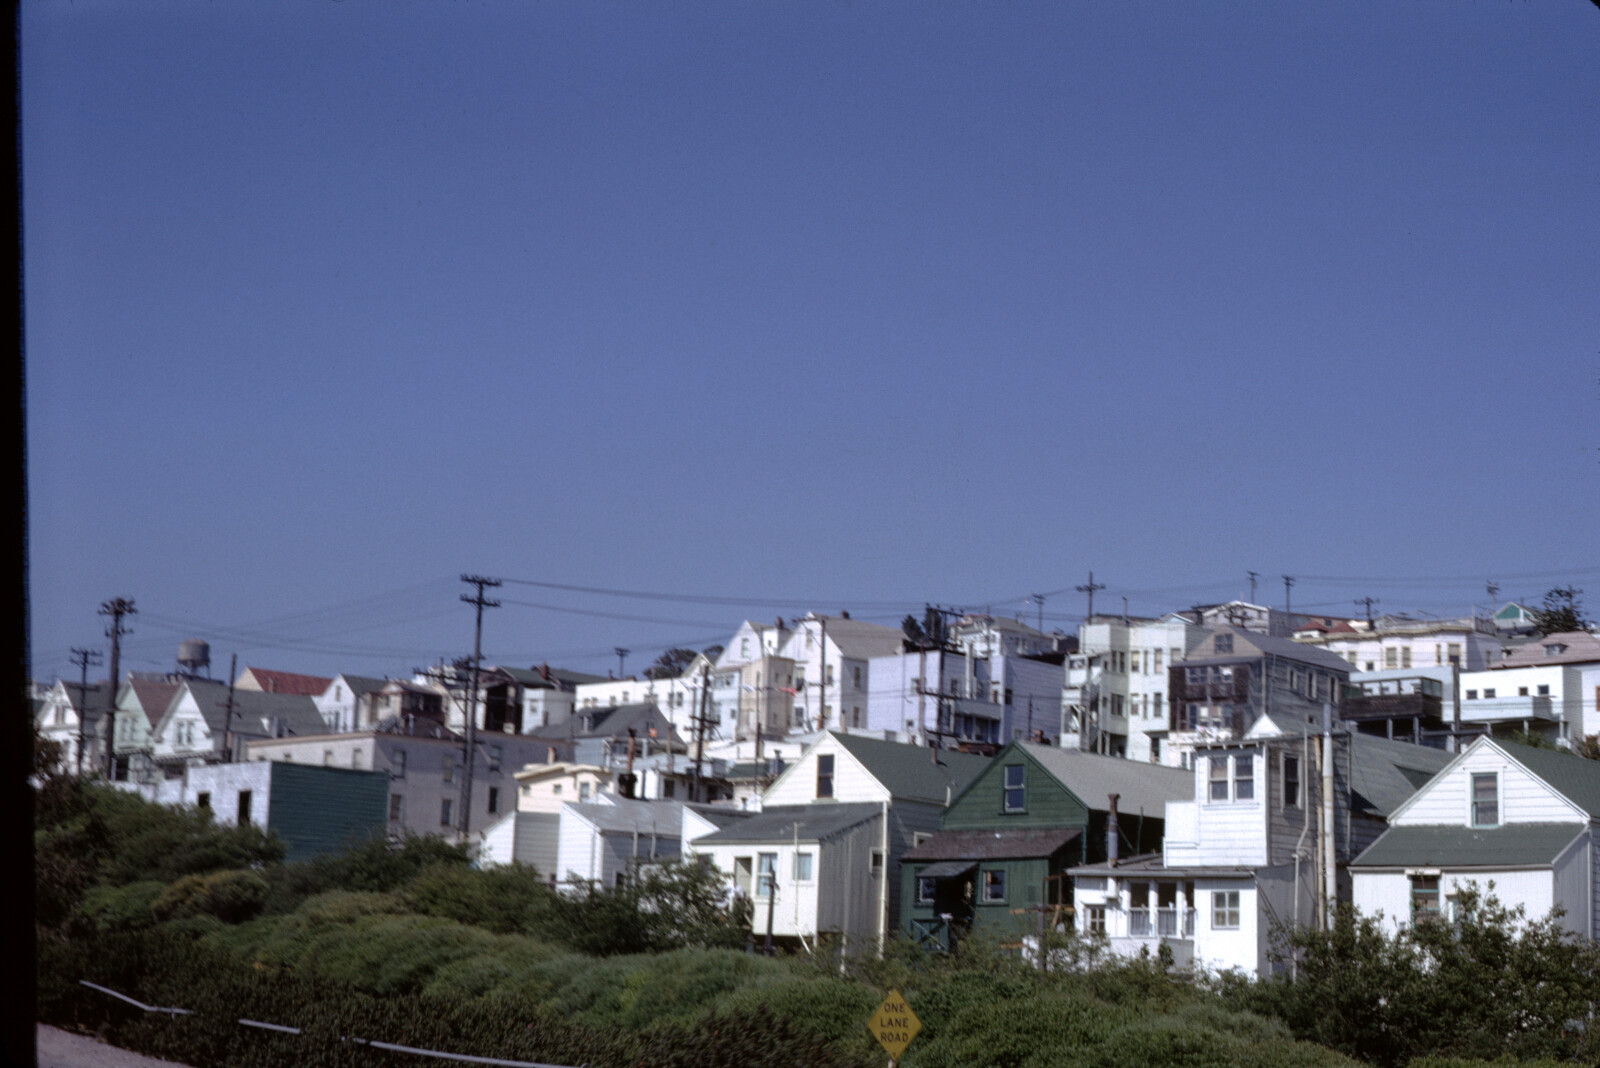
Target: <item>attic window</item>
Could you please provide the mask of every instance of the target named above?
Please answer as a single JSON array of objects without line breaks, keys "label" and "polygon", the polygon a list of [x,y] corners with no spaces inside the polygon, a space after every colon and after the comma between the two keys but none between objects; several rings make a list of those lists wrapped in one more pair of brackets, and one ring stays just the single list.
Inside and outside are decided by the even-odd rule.
[{"label": "attic window", "polygon": [[1558,643],[1552,643],[1543,646],[1546,656],[1558,656],[1564,653],[1568,647],[1564,644]]},{"label": "attic window", "polygon": [[1220,634],[1215,636],[1214,645],[1214,651],[1218,654],[1230,654],[1234,653],[1233,640],[1232,634]]}]

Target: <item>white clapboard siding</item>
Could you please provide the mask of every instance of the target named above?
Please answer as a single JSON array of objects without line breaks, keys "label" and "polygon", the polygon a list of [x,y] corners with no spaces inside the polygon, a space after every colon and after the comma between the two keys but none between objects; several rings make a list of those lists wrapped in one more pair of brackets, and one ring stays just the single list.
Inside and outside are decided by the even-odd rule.
[{"label": "white clapboard siding", "polygon": [[833,800],[842,803],[865,802],[882,802],[892,799],[884,788],[833,736],[825,735],[792,766],[779,776],[763,796],[763,807],[810,804],[817,801],[817,756],[826,753],[834,755]]},{"label": "white clapboard siding", "polygon": [[1471,819],[1471,775],[1479,773],[1497,773],[1499,778],[1500,823],[1542,823],[1581,822],[1586,818],[1571,803],[1492,746],[1484,745],[1467,754],[1464,759],[1428,784],[1391,818],[1392,825],[1446,825],[1469,826]]}]

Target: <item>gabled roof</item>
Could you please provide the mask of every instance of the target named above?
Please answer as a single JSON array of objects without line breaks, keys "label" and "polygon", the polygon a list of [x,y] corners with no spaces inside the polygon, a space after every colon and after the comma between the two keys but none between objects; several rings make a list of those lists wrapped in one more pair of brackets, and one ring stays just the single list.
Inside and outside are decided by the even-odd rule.
[{"label": "gabled roof", "polygon": [[900,653],[903,649],[905,635],[900,629],[847,618],[827,616],[818,618],[825,620],[827,637],[838,647],[842,655],[849,658],[863,660]]},{"label": "gabled roof", "polygon": [[781,842],[822,842],[873,819],[882,814],[882,807],[875,803],[838,803],[770,807],[743,820],[698,839],[695,846]]},{"label": "gabled roof", "polygon": [[1388,816],[1455,759],[1454,755],[1443,750],[1356,733],[1350,735],[1351,755],[1350,779],[1353,809]]},{"label": "gabled roof", "polygon": [[1496,740],[1492,742],[1513,759],[1587,814],[1590,819],[1600,818],[1600,761],[1590,760],[1565,751],[1532,747],[1509,741]]},{"label": "gabled roof", "polygon": [[1392,827],[1350,864],[1351,868],[1465,867],[1542,866],[1551,864],[1584,830],[1581,824],[1507,824],[1493,828],[1471,828],[1460,826],[1417,825]]},{"label": "gabled roof", "polygon": [[[1166,802],[1192,800],[1194,796],[1194,772],[1187,770],[1056,747],[1015,741],[1012,746],[1025,752],[1093,811],[1107,811],[1110,793],[1119,793],[1118,812],[1164,817]],[[995,759],[1002,760],[1008,750],[1002,750]]]},{"label": "gabled roof", "polygon": [[681,802],[670,800],[645,800],[622,798],[609,798],[605,804],[567,802],[563,807],[572,810],[602,833],[637,834],[675,840],[681,837],[683,818],[683,807]]},{"label": "gabled roof", "polygon": [[161,681],[132,679],[127,684],[145,716],[150,727],[155,727],[180,688],[180,683]]},{"label": "gabled roof", "polygon": [[[1296,661],[1347,675],[1352,667],[1346,659],[1318,647],[1289,639],[1266,635],[1233,626],[1214,626],[1206,628],[1205,634],[1191,646],[1178,666],[1236,662],[1264,655]],[[1215,635],[1232,633],[1234,652],[1229,654],[1218,654],[1213,651],[1212,639]]]},{"label": "gabled roof", "polygon": [[672,728],[670,723],[655,704],[646,702],[575,710],[568,721],[543,728],[529,736],[546,740],[559,741],[592,738],[611,739],[626,738],[628,729],[633,728],[641,741],[649,737],[657,744],[683,745],[682,740]]},{"label": "gabled roof", "polygon": [[[327,733],[327,725],[309,696],[274,693],[234,688],[232,730],[235,734],[272,736],[274,719],[288,735],[315,735]],[[189,680],[181,684],[193,696],[210,732],[217,734],[229,729],[228,718],[229,687],[225,684],[206,680]]]},{"label": "gabled roof", "polygon": [[831,736],[898,800],[934,802],[941,805],[963,791],[989,764],[990,758],[948,750],[938,750],[916,745],[830,731]]},{"label": "gabled roof", "polygon": [[574,685],[609,681],[606,677],[576,672],[546,665],[525,669],[499,665],[484,670],[500,673],[525,687],[570,690]]},{"label": "gabled roof", "polygon": [[321,695],[332,683],[334,679],[252,667],[246,667],[241,673],[235,692],[245,689],[244,683],[246,679],[252,680],[261,692],[312,697]]},{"label": "gabled roof", "polygon": [[341,681],[350,689],[352,696],[359,697],[382,689],[388,680],[384,679],[367,677],[345,674],[340,674],[334,681]]},{"label": "gabled roof", "polygon": [[1551,634],[1537,637],[1519,645],[1503,660],[1492,665],[1490,670],[1498,670],[1562,664],[1600,663],[1600,638],[1587,632],[1579,631]]}]

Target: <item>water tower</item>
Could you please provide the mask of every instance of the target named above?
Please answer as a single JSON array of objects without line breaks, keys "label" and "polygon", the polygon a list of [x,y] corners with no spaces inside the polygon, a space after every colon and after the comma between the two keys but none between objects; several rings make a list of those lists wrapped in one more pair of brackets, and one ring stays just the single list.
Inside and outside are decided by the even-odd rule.
[{"label": "water tower", "polygon": [[199,669],[204,668],[209,679],[209,643],[198,638],[181,641],[177,661],[184,674],[193,676],[198,674]]}]

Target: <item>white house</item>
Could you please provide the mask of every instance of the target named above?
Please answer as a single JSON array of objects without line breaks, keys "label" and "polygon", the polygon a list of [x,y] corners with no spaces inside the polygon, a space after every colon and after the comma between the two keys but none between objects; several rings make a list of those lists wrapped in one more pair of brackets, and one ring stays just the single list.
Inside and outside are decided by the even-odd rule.
[{"label": "white house", "polygon": [[[755,931],[764,934],[766,912],[774,913],[774,937],[809,939],[831,934],[853,944],[884,938],[898,913],[899,857],[920,837],[937,832],[944,807],[989,764],[985,757],[830,731],[781,772],[765,792],[761,814],[694,842],[692,849],[711,858],[734,890],[756,899]],[[758,895],[762,872],[778,887],[778,905],[763,911],[766,899]]]},{"label": "white house", "polygon": [[1554,907],[1563,908],[1562,926],[1590,941],[1600,937],[1600,763],[1571,754],[1485,737],[1478,739],[1390,816],[1390,829],[1351,864],[1354,905],[1365,914],[1380,914],[1392,928],[1428,915],[1450,915],[1453,895],[1470,882],[1509,905],[1523,907],[1531,918],[1543,917]]},{"label": "white house", "polygon": [[[44,696],[36,716],[36,723],[42,736],[60,746],[61,762],[58,769],[65,772],[104,772],[103,717],[110,691],[109,682],[89,683],[80,694],[80,684],[58,680]],[[81,769],[79,764],[80,752],[82,757]]]},{"label": "white house", "polygon": [[793,662],[794,729],[805,731],[816,729],[865,729],[869,690],[869,668],[872,658],[901,653],[906,637],[900,629],[851,619],[847,614],[835,617],[811,613],[794,623],[776,654]]},{"label": "white house", "polygon": [[[1171,613],[1156,620],[1097,616],[1080,626],[1079,650],[1067,658],[1061,700],[1061,745],[1179,767],[1183,753],[1169,744],[1169,672],[1206,631],[1181,613]],[[1256,618],[1236,613],[1235,619]]]},{"label": "white house", "polygon": [[1244,739],[1196,748],[1194,755],[1194,798],[1166,804],[1162,853],[1071,869],[1080,931],[1107,935],[1112,951],[1121,955],[1156,954],[1164,944],[1178,965],[1217,972],[1235,969],[1261,977],[1272,969],[1272,936],[1276,926],[1309,925],[1326,916],[1323,907],[1331,881],[1334,898],[1345,898],[1340,872],[1353,856],[1383,833],[1384,817],[1451,758],[1439,750],[1352,733],[1332,736],[1332,792],[1326,791],[1320,770],[1328,750],[1323,739],[1299,731],[1300,724],[1268,715]]},{"label": "white house", "polygon": [[1462,721],[1541,734],[1561,744],[1574,744],[1587,736],[1600,734],[1600,638],[1582,631],[1546,635],[1527,642],[1487,670],[1462,674]]}]

